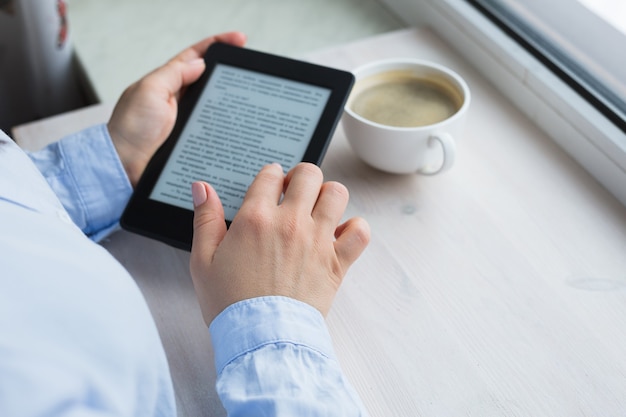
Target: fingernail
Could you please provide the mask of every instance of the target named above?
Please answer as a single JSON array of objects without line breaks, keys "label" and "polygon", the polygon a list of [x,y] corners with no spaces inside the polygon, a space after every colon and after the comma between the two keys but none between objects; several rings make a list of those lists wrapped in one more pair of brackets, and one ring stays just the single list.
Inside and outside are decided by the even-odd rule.
[{"label": "fingernail", "polygon": [[200,182],[194,182],[192,185],[192,195],[193,199],[194,207],[197,207],[205,203],[207,199],[207,194],[205,186]]}]

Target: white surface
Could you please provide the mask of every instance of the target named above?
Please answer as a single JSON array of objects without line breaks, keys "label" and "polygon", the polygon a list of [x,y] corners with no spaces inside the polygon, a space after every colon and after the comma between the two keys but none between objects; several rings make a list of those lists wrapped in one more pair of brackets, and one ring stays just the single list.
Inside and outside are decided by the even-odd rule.
[{"label": "white surface", "polygon": [[[339,128],[322,167],[327,179],[339,180],[349,187],[351,198],[347,215],[363,215],[372,227],[372,243],[349,272],[327,320],[342,364],[373,416],[490,416],[613,417],[625,414],[626,401],[626,210],[461,58],[429,30],[409,30],[384,35],[309,55],[317,62],[349,69],[376,59],[404,56],[432,60],[453,68],[469,83],[473,98],[464,139],[459,144],[458,161],[450,172],[434,177],[388,175],[367,167],[352,152]],[[181,416],[224,415],[213,388],[215,378],[208,335],[202,321],[188,273],[188,254],[127,232],[118,232],[104,244],[130,271],[143,291],[158,324],[171,366]],[[70,130],[78,117],[71,115],[49,135],[58,138],[61,129]],[[22,145],[33,139],[17,135]]]}]

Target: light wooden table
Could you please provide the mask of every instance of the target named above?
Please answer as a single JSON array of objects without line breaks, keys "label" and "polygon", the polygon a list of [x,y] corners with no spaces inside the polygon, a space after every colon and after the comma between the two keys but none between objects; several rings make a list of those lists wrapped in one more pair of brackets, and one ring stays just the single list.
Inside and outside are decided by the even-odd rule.
[{"label": "light wooden table", "polygon": [[[352,193],[347,215],[363,215],[372,227],[372,243],[350,271],[327,320],[342,364],[373,416],[626,416],[626,210],[444,43],[428,30],[410,29],[384,35],[312,54],[310,60],[347,70],[371,60],[405,55],[435,61],[453,68],[466,79],[474,95],[465,137],[460,141],[457,163],[449,173],[435,177],[387,175],[367,167],[353,155],[339,128],[322,166],[327,178],[344,182]],[[208,334],[200,318],[188,271],[188,254],[127,232],[117,232],[102,244],[130,271],[145,294],[158,325],[171,366],[181,416],[224,415],[214,390],[215,374]],[[17,140],[27,147],[36,136],[48,140],[93,114],[105,121],[110,108],[106,105],[16,129]]]}]

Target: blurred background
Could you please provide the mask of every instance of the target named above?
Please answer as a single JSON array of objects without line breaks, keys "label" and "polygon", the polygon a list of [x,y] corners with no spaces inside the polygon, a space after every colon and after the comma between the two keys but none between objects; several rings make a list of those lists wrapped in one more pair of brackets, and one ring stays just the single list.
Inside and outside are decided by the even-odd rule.
[{"label": "blurred background", "polygon": [[225,31],[240,30],[248,34],[248,47],[297,58],[311,51],[404,27],[400,20],[377,0],[267,0],[263,1],[239,0],[220,1],[214,0],[43,0],[0,0],[0,128],[8,132],[12,126],[99,102],[115,102],[124,88],[186,47],[207,36]]}]

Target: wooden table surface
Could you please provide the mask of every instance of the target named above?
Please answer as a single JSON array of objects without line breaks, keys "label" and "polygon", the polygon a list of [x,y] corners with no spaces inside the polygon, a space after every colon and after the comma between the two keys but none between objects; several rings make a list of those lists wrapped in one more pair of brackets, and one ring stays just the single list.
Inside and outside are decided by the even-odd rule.
[{"label": "wooden table surface", "polygon": [[[369,221],[373,232],[370,246],[349,272],[327,319],[341,363],[373,416],[626,416],[626,210],[463,60],[427,29],[408,29],[317,52],[305,58],[347,70],[372,60],[401,56],[431,60],[453,68],[468,81],[473,97],[465,136],[460,138],[457,162],[451,171],[437,177],[387,175],[365,166],[351,151],[339,127],[322,166],[327,179],[340,180],[350,189],[351,199],[346,216],[361,215]],[[215,374],[208,332],[202,322],[188,271],[189,254],[120,230],[102,244],[130,271],[145,295],[157,323],[170,362],[180,416],[225,415],[214,390]],[[111,107],[104,105],[21,127],[13,133],[24,148],[59,137],[92,117],[105,121]]]}]

